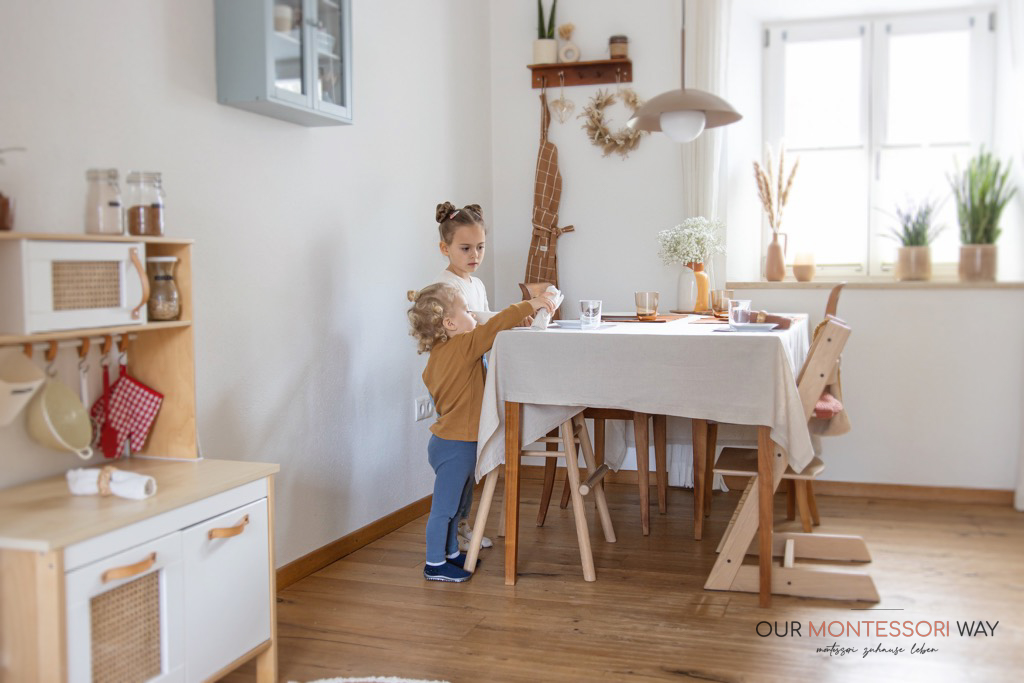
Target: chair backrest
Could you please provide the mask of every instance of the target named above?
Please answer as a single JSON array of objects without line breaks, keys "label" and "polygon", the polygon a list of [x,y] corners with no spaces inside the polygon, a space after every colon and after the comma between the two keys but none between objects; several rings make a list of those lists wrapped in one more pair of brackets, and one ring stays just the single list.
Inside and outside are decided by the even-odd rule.
[{"label": "chair backrest", "polygon": [[551,283],[545,282],[538,282],[534,283],[519,283],[519,286],[522,292],[524,301],[532,299],[538,296],[547,290],[548,287],[552,286]]},{"label": "chair backrest", "polygon": [[812,341],[808,354],[797,378],[797,385],[805,417],[809,420],[813,414],[815,405],[826,386],[835,381],[837,365],[843,349],[851,332],[850,327],[840,320],[830,315],[825,320]]}]

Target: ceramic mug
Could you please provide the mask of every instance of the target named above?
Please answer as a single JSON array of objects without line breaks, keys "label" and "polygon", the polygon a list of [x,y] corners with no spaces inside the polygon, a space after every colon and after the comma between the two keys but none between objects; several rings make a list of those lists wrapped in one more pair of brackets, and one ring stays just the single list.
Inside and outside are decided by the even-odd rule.
[{"label": "ceramic mug", "polygon": [[45,375],[39,367],[16,348],[0,349],[0,427],[10,424],[34,395],[45,379]]},{"label": "ceramic mug", "polygon": [[28,409],[28,432],[40,444],[54,449],[71,451],[84,460],[92,457],[93,451],[90,445],[93,436],[92,427],[87,411],[75,393],[65,385],[50,378],[43,385],[34,398]]}]

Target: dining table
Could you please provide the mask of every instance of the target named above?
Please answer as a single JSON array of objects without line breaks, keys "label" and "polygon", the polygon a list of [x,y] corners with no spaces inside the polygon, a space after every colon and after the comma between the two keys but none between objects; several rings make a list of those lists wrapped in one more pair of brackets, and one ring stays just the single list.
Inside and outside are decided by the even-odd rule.
[{"label": "dining table", "polygon": [[[517,328],[499,333],[490,352],[478,436],[476,479],[493,478],[480,502],[488,506],[499,469],[504,464],[505,544],[505,584],[514,586],[517,577],[521,447],[543,436],[585,408],[625,409],[646,414],[690,418],[694,425],[695,538],[700,539],[706,455],[700,442],[708,422],[756,426],[762,447],[787,455],[789,466],[799,473],[815,456],[815,446],[809,433],[795,379],[809,350],[808,316],[796,314],[787,329],[759,330],[734,329],[726,322],[695,314],[657,322],[603,322],[598,329],[582,330],[575,321],[564,321],[545,330]],[[606,464],[612,471],[620,469],[625,451],[611,449]]]}]

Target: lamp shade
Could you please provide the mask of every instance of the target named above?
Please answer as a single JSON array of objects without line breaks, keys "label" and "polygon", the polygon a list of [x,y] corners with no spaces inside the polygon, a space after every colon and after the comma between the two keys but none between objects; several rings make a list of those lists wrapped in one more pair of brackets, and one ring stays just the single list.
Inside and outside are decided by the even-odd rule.
[{"label": "lamp shade", "polygon": [[[679,89],[660,94],[645,103],[627,124],[639,130],[671,132],[662,127],[666,121],[680,124],[687,117],[670,117],[663,119],[662,114],[669,112],[703,112],[705,121],[704,128],[712,128],[733,123],[743,118],[725,100],[704,91],[693,89]],[[702,132],[698,130],[694,137]]]}]

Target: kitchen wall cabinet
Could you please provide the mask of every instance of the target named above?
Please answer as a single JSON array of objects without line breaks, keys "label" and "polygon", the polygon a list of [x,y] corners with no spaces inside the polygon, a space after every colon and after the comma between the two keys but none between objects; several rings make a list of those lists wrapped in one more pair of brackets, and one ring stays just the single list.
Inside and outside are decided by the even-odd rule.
[{"label": "kitchen wall cabinet", "polygon": [[307,126],[326,126],[352,123],[352,52],[350,0],[215,0],[218,99],[221,103]]},{"label": "kitchen wall cabinet", "polygon": [[98,496],[72,497],[60,476],[0,491],[0,681],[212,681],[255,657],[259,682],[277,680],[273,546],[273,480],[277,464],[206,460],[183,462],[154,459],[132,459],[116,463],[118,468],[155,477],[159,493],[145,502]]}]

